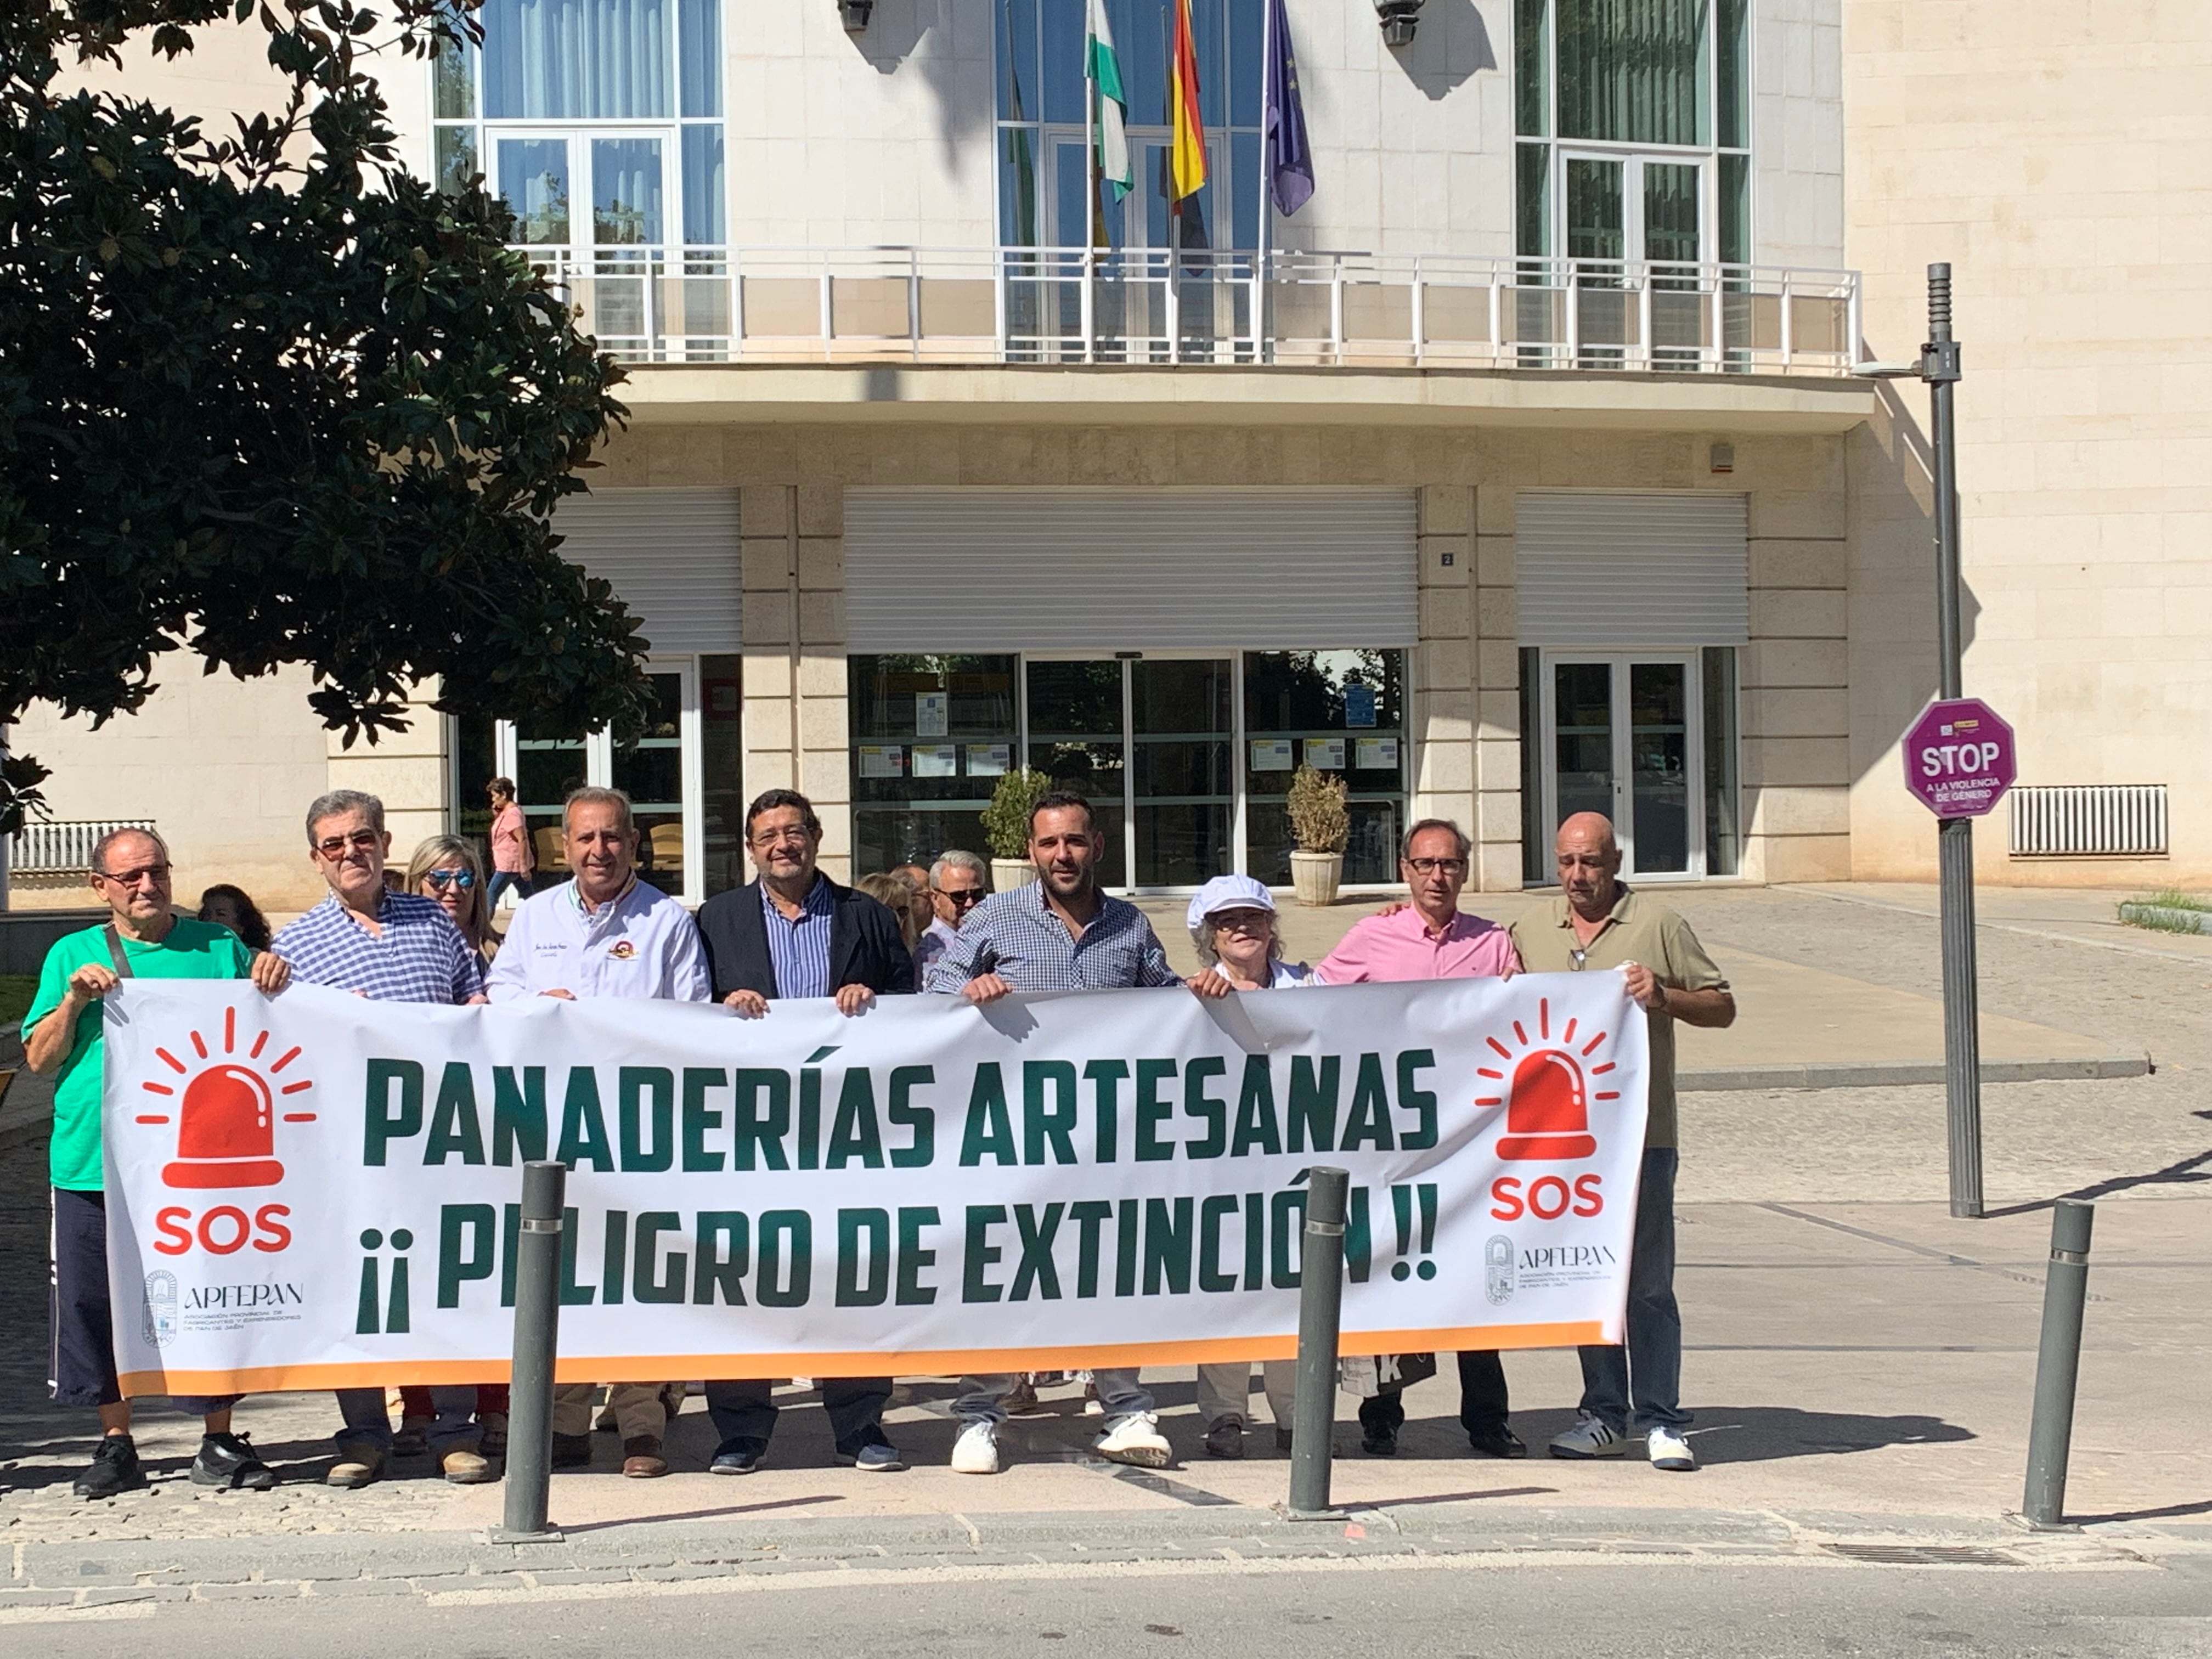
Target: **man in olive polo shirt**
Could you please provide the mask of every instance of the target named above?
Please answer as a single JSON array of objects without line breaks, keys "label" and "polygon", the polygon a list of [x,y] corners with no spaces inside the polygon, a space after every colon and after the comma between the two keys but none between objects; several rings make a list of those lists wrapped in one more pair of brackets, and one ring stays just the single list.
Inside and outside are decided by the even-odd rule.
[{"label": "man in olive polo shirt", "polygon": [[1673,1197],[1677,1164],[1674,1025],[1676,1021],[1718,1029],[1733,1024],[1736,1009],[1727,981],[1681,916],[1618,880],[1621,858],[1611,823],[1601,814],[1584,812],[1568,817],[1559,831],[1554,848],[1563,897],[1515,922],[1511,934],[1525,970],[1534,973],[1620,969],[1631,996],[1647,1011],[1650,1033],[1647,1132],[1633,1234],[1624,1346],[1584,1346],[1579,1350],[1585,1385],[1577,1423],[1549,1443],[1555,1457],[1589,1458],[1622,1455],[1630,1430],[1644,1438],[1653,1467],[1679,1473],[1695,1469],[1695,1457],[1682,1431],[1692,1419],[1679,1408],[1681,1329],[1673,1285],[1674,1252]]},{"label": "man in olive polo shirt", "polygon": [[[145,1485],[131,1433],[132,1403],[121,1395],[114,1357],[107,1263],[101,1115],[106,997],[126,978],[250,980],[266,994],[281,991],[290,975],[287,963],[265,951],[256,957],[228,929],[174,914],[169,854],[160,837],[147,829],[111,830],[93,849],[89,881],[112,910],[109,921],[64,936],[51,946],[22,1028],[27,1061],[33,1072],[55,1077],[50,1166],[53,1212],[52,1392],[59,1405],[97,1407],[104,1433],[92,1464],[73,1485],[77,1496],[102,1498]],[[204,1436],[189,1473],[193,1483],[265,1491],[277,1483],[246,1436],[231,1433],[232,1397],[172,1397],[173,1407],[204,1415]]]}]

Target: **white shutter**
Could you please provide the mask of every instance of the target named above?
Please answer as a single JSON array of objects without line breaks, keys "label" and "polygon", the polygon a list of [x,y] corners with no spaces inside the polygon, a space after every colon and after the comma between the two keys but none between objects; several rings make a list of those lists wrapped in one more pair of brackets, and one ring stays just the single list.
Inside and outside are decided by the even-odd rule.
[{"label": "white shutter", "polygon": [[1413,645],[1417,632],[1415,500],[1407,491],[1273,489],[850,489],[845,495],[845,542],[848,642],[854,652],[1329,647]]},{"label": "white shutter", "polygon": [[691,488],[615,489],[565,500],[556,511],[553,526],[564,538],[561,556],[608,580],[642,624],[641,632],[656,653],[738,652],[741,647],[738,495],[735,489]]},{"label": "white shutter", "polygon": [[1530,493],[1517,496],[1516,544],[1519,641],[1525,645],[1554,647],[1671,647],[1742,644],[1747,640],[1747,503],[1742,495],[1713,493]]}]

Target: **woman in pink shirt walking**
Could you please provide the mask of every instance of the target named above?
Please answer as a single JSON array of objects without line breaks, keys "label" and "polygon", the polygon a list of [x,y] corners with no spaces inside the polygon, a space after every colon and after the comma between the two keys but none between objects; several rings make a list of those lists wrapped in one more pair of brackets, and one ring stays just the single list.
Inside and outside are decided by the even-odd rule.
[{"label": "woman in pink shirt walking", "polygon": [[485,899],[487,915],[495,911],[502,893],[512,887],[521,897],[529,896],[535,861],[525,815],[516,800],[514,781],[503,776],[492,779],[487,788],[494,816],[489,832],[493,872]]}]

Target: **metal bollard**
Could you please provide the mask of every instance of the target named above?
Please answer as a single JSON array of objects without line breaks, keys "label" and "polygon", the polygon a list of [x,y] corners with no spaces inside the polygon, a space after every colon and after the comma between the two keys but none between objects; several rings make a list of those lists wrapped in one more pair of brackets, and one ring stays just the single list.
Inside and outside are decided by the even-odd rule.
[{"label": "metal bollard", "polygon": [[2084,1316],[2094,1204],[2063,1199],[2055,1203],[2038,1363],[2022,1514],[2028,1526],[2045,1528],[2062,1528]]},{"label": "metal bollard", "polygon": [[553,1400],[557,1343],[566,1167],[558,1162],[531,1162],[524,1164],[517,1267],[503,1527],[491,1533],[493,1541],[516,1542],[562,1538],[549,1524]]},{"label": "metal bollard", "polygon": [[1285,1515],[1293,1520],[1340,1519],[1343,1513],[1331,1507],[1330,1494],[1344,1267],[1344,1239],[1349,1177],[1345,1169],[1315,1167],[1309,1171],[1300,1285],[1300,1314],[1290,1492]]}]

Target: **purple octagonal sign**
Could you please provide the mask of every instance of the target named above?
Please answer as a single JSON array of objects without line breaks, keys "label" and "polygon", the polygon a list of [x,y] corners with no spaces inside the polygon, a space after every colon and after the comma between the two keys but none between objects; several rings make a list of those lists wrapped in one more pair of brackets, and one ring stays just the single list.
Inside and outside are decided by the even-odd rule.
[{"label": "purple octagonal sign", "polygon": [[2014,732],[2010,725],[1978,698],[1932,702],[1906,732],[1903,743],[1907,788],[1939,818],[1979,817],[1990,812],[2017,779]]}]

